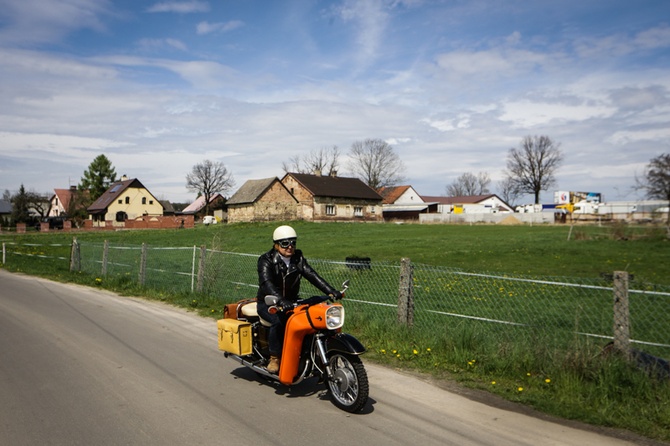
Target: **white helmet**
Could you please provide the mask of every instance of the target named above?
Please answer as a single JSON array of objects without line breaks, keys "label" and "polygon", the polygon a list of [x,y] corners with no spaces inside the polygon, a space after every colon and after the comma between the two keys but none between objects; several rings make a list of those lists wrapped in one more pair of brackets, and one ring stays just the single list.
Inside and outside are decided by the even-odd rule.
[{"label": "white helmet", "polygon": [[296,239],[297,235],[295,231],[292,227],[285,225],[277,227],[273,234],[273,241],[277,241],[292,238]]}]

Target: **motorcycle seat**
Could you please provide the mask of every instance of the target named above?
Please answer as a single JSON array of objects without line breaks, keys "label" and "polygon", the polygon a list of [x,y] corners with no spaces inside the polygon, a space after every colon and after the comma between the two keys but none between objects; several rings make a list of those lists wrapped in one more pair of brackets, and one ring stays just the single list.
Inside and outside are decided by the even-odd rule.
[{"label": "motorcycle seat", "polygon": [[267,327],[271,327],[271,323],[263,319],[258,315],[256,302],[252,302],[245,304],[241,307],[240,311],[243,316],[250,318],[258,318],[261,324]]}]

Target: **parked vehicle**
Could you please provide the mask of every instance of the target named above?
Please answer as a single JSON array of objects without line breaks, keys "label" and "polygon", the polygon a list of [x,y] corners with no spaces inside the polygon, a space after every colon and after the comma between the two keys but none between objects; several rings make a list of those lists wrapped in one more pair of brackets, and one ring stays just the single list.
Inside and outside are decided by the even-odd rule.
[{"label": "parked vehicle", "polygon": [[203,224],[208,225],[213,224],[217,224],[218,222],[215,216],[206,216],[204,217],[203,218]]},{"label": "parked vehicle", "polygon": [[[282,307],[278,296],[266,296],[265,301],[274,311],[286,313],[287,319],[280,368],[277,374],[271,373],[266,369],[269,358],[267,335],[269,324],[258,316],[255,299],[227,305],[225,318],[218,321],[219,349],[224,351],[225,356],[233,359],[264,377],[289,386],[295,385],[311,377],[317,377],[320,383],[324,383],[334,405],[343,410],[352,413],[360,411],[367,403],[369,391],[368,377],[360,357],[366,348],[354,337],[341,331],[345,318],[344,308],[340,303],[330,302],[330,296],[313,296]],[[348,286],[348,280],[343,285],[343,296]]]},{"label": "parked vehicle", "polygon": [[49,223],[49,229],[64,229],[64,221],[68,218],[63,216],[53,216],[49,217],[45,217],[34,225],[36,230],[41,230],[41,222]]}]

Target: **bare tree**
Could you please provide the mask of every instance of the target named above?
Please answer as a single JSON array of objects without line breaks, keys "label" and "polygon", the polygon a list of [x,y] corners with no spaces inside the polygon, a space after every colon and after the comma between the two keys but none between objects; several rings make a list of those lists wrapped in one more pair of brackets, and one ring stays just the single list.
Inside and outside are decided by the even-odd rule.
[{"label": "bare tree", "polygon": [[512,148],[508,151],[506,176],[516,190],[520,193],[534,194],[534,204],[539,204],[540,191],[547,189],[556,183],[555,172],[560,165],[563,159],[562,153],[559,149],[560,144],[554,142],[547,136],[527,136],[522,139],[519,148]]},{"label": "bare tree", "polygon": [[517,188],[516,184],[508,177],[501,180],[498,184],[500,190],[499,194],[502,199],[511,206],[514,207],[517,201],[521,194]]},{"label": "bare tree", "polygon": [[488,188],[491,181],[489,174],[485,172],[480,172],[476,175],[470,172],[466,172],[460,176],[453,182],[446,187],[446,194],[453,197],[460,196],[468,196],[488,194],[490,192]]},{"label": "bare tree", "polygon": [[[649,164],[646,166],[643,178],[636,178],[636,188],[645,191],[647,198],[654,199],[666,200],[670,202],[670,153],[665,153],[650,160]],[[669,206],[667,219],[669,235],[670,235],[670,206]]]},{"label": "bare tree", "polygon": [[392,186],[396,185],[404,180],[403,174],[405,169],[404,165],[397,154],[394,151],[392,146],[380,139],[367,139],[364,141],[353,142],[349,155],[350,156],[349,167],[355,176],[359,178],[372,188],[376,190],[382,187]]},{"label": "bare tree", "polygon": [[284,172],[305,173],[311,174],[317,171],[329,175],[335,175],[339,168],[340,149],[335,145],[330,148],[322,148],[311,152],[303,158],[298,155],[289,159],[288,163],[282,162],[282,168]]},{"label": "bare tree", "polygon": [[190,173],[186,176],[187,183],[186,188],[192,192],[197,192],[203,196],[205,201],[205,212],[209,215],[209,207],[212,197],[219,193],[224,194],[232,189],[235,184],[232,173],[228,171],[224,164],[220,162],[213,162],[208,159],[203,162],[195,165]]}]

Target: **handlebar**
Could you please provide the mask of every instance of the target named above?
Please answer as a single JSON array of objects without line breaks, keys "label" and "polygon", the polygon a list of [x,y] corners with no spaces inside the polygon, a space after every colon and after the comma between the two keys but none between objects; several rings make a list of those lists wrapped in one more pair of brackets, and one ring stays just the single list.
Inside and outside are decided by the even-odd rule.
[{"label": "handlebar", "polygon": [[[271,309],[274,308],[275,312],[280,311],[290,311],[300,305],[315,305],[329,300],[333,297],[332,295],[318,296],[313,296],[292,302],[288,305],[282,305],[282,300],[277,296],[269,295],[265,297],[265,302]],[[342,291],[339,293],[344,297],[345,293],[349,286],[349,279],[342,283]]]}]

